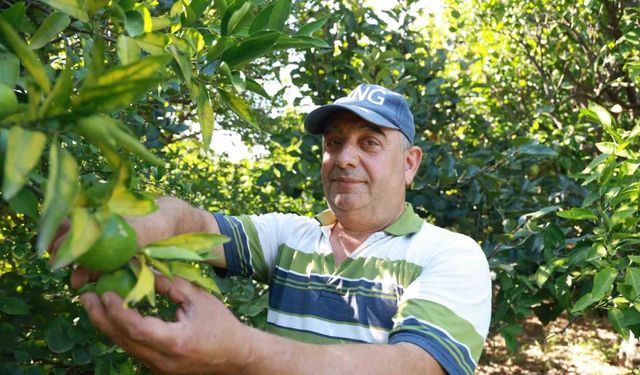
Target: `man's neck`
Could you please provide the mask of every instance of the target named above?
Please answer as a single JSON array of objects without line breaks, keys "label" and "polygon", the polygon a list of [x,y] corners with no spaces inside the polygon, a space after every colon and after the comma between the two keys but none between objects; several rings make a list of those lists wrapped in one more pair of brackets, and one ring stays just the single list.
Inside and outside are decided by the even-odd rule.
[{"label": "man's neck", "polygon": [[343,214],[334,212],[337,221],[332,229],[330,240],[336,264],[340,263],[348,256],[364,243],[369,237],[372,234],[383,230],[394,222],[401,216],[404,211],[404,203],[401,208],[395,212],[393,216],[382,217],[376,221],[371,221],[372,217],[367,220],[363,220],[363,216],[357,213]]}]

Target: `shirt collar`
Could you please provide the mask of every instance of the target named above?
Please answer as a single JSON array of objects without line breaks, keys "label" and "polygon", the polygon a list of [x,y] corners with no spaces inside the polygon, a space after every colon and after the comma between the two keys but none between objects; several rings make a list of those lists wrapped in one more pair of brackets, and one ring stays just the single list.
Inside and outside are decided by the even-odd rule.
[{"label": "shirt collar", "polygon": [[[415,233],[415,232],[419,231],[423,223],[423,219],[414,213],[411,203],[405,203],[405,208],[402,214],[390,225],[383,229],[384,232],[396,236],[402,236]],[[337,220],[331,209],[327,209],[314,216],[318,220],[322,226],[334,224]]]}]

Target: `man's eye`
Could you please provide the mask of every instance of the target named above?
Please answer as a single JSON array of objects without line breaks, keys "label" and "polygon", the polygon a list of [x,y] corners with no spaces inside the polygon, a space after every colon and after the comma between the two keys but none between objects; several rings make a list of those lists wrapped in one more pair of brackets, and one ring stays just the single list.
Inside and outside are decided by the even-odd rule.
[{"label": "man's eye", "polygon": [[377,140],[373,139],[366,139],[364,142],[366,146],[371,147],[375,147],[379,145],[379,142]]}]

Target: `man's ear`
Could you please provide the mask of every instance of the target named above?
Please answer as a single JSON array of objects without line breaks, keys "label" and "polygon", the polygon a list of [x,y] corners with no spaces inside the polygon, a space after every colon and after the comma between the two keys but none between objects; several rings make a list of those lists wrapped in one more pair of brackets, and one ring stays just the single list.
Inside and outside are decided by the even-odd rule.
[{"label": "man's ear", "polygon": [[415,176],[416,175],[420,165],[422,157],[422,150],[417,146],[413,146],[405,151],[405,185],[408,186],[412,183]]}]

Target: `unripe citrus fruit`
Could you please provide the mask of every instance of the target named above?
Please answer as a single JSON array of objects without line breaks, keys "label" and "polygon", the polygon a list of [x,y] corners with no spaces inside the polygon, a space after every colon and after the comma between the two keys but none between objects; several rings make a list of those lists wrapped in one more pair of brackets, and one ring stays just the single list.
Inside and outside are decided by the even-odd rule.
[{"label": "unripe citrus fruit", "polygon": [[128,269],[120,269],[113,272],[102,274],[96,283],[94,290],[100,296],[106,292],[109,291],[113,292],[119,295],[124,299],[136,284],[136,278],[132,271]]},{"label": "unripe citrus fruit", "polygon": [[18,101],[17,103],[17,98],[12,88],[4,84],[0,83],[0,119],[14,113],[17,111]]},{"label": "unripe citrus fruit", "polygon": [[135,232],[127,222],[121,217],[117,215],[110,215],[103,227],[102,233],[95,243],[77,260],[78,264],[92,271],[105,272],[113,271],[121,267],[129,261],[136,252],[136,236]]}]

